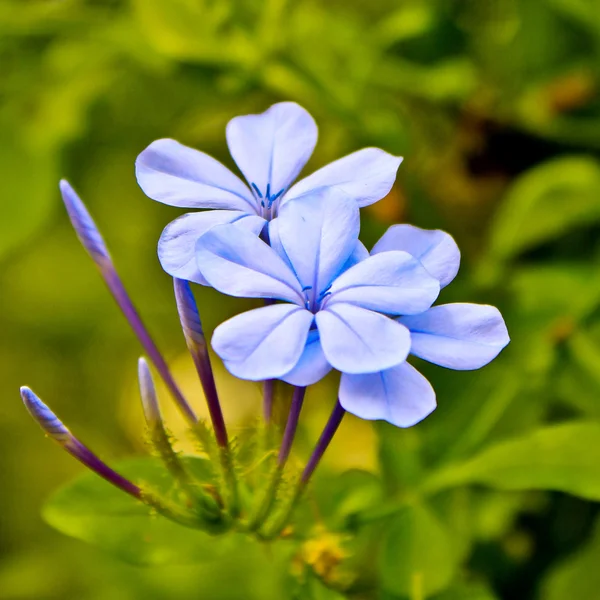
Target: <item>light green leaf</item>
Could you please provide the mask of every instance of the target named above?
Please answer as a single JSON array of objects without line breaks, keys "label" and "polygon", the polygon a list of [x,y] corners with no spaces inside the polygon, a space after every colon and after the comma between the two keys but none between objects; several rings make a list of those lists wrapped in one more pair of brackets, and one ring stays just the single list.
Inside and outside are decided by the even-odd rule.
[{"label": "light green leaf", "polygon": [[[43,508],[43,517],[51,525],[63,533],[100,547],[126,562],[145,565],[172,564],[188,564],[217,558],[234,544],[246,543],[230,534],[216,537],[199,530],[186,528],[152,512],[144,505],[114,487],[93,473],[85,472],[75,480],[56,492]],[[142,458],[129,460],[117,465],[117,471],[138,483],[146,484],[166,494],[171,486],[170,479],[163,466],[156,459]],[[196,458],[187,458],[188,465],[197,473],[206,472],[206,461]]]},{"label": "light green leaf", "polygon": [[410,505],[403,508],[389,525],[383,544],[380,562],[382,584],[385,590],[394,594],[419,598],[425,597],[442,590],[451,582],[457,567],[458,558],[449,533],[445,527],[428,507],[420,505]]},{"label": "light green leaf", "polygon": [[491,250],[494,255],[501,258],[509,258],[523,251],[556,238],[574,228],[600,220],[600,203],[598,193],[600,186],[600,166],[593,158],[584,156],[571,156],[552,160],[533,168],[517,179],[509,189],[495,219],[491,233]]},{"label": "light green leaf", "polygon": [[448,467],[433,475],[423,488],[428,493],[451,487],[475,483],[505,490],[543,489],[561,491],[592,500],[600,500],[600,423],[579,422],[541,428],[523,437],[496,444],[468,461]]}]

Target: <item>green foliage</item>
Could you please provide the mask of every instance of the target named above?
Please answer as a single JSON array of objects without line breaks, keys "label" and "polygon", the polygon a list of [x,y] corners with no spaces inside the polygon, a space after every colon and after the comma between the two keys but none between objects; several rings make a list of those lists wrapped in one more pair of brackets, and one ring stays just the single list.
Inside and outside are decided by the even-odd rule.
[{"label": "green foliage", "polygon": [[[594,516],[600,492],[600,188],[599,13],[597,0],[407,1],[227,0],[0,0],[0,285],[3,309],[0,325],[0,378],[2,382],[0,547],[0,597],[173,600],[201,595],[219,600],[286,598],[310,599],[461,600],[594,598],[597,590],[598,528]],[[57,181],[64,176],[72,180],[101,227],[130,292],[171,363],[185,350],[174,310],[171,287],[156,261],[156,241],[164,225],[181,212],[149,201],[136,186],[133,165],[136,155],[154,138],[173,137],[230,163],[223,128],[232,116],[260,111],[280,99],[300,101],[317,119],[321,138],[307,171],[363,146],[379,146],[406,157],[391,197],[363,211],[362,240],[372,244],[389,224],[402,220],[450,231],[464,252],[461,273],[440,301],[475,301],[500,306],[513,341],[494,364],[472,374],[419,365],[436,388],[439,407],[429,419],[408,431],[374,424],[378,448],[355,420],[345,424],[294,523],[303,539],[263,546],[237,536],[214,536],[174,524],[118,493],[94,475],[81,475],[55,494],[44,509],[45,519],[62,533],[102,548],[101,553],[54,533],[36,518],[42,498],[79,469],[45,444],[18,404],[17,386],[30,382],[102,455],[143,453],[133,380],[138,348],[68,226],[58,198]],[[253,386],[241,388],[221,371],[216,381],[226,399],[226,418],[245,430],[260,411]],[[200,288],[197,293],[206,332],[248,305]],[[138,459],[115,463],[123,473],[156,486],[167,485],[162,469],[154,460]],[[300,468],[320,431],[307,417],[294,449]],[[318,387],[303,412],[311,416],[335,397],[335,380]],[[176,372],[191,397],[200,394],[188,361]],[[259,482],[262,471],[247,460],[239,475]],[[110,556],[153,566],[145,570],[119,565]],[[204,461],[192,461],[208,481]]]},{"label": "green foliage", "polygon": [[598,190],[600,186],[600,165],[590,157],[582,156],[555,159],[532,169],[516,180],[507,191],[505,198],[495,220],[491,234],[491,251],[500,257],[507,258],[555,238],[577,227],[588,226],[600,220],[600,203],[598,199]]},{"label": "green foliage", "polygon": [[381,554],[381,579],[384,589],[401,596],[426,597],[445,588],[450,582],[458,565],[458,558],[450,532],[426,506],[410,505],[402,509],[389,524],[383,543]]},{"label": "green foliage", "polygon": [[575,598],[592,598],[597,594],[600,583],[600,574],[597,567],[600,556],[600,528],[596,526],[591,538],[583,548],[574,555],[561,562],[556,568],[545,580],[542,587],[543,597],[549,600],[569,600]]},{"label": "green foliage", "polygon": [[[85,472],[74,481],[56,492],[46,505],[43,512],[45,520],[59,531],[97,546],[130,563],[144,565],[173,564],[191,564],[215,559],[244,541],[232,536],[216,537],[195,529],[190,529],[177,524],[159,515],[138,501],[124,494],[93,473]],[[171,494],[171,479],[163,466],[155,459],[131,459],[116,466],[119,472],[142,485],[158,492]],[[189,467],[197,472],[209,470],[206,461],[199,459],[188,459]]]},{"label": "green foliage", "polygon": [[491,446],[465,463],[451,466],[434,475],[425,483],[424,488],[430,493],[447,487],[475,483],[506,490],[543,489],[562,491],[593,500],[600,500],[600,446],[597,442],[600,438],[600,423],[575,423],[542,428],[518,439],[505,441]]}]

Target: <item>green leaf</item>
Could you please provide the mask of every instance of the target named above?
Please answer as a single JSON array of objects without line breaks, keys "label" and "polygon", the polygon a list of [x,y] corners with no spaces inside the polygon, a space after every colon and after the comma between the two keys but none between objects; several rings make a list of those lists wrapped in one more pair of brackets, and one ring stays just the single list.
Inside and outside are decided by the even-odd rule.
[{"label": "green leaf", "polygon": [[[43,517],[51,525],[63,533],[95,545],[127,562],[144,565],[171,564],[188,564],[217,558],[233,545],[244,541],[232,534],[216,537],[199,530],[186,528],[152,512],[149,508],[114,487],[93,473],[86,472],[56,492],[43,508]],[[145,484],[162,493],[168,493],[171,489],[171,479],[161,463],[151,458],[139,458],[125,461],[117,465],[117,471],[138,483]],[[205,475],[207,469],[206,460],[187,457],[186,461],[196,474]]]},{"label": "green leaf", "polygon": [[509,258],[521,252],[558,237],[570,230],[589,223],[596,222],[600,219],[600,202],[598,202],[598,189],[600,189],[600,167],[595,159],[584,156],[570,156],[552,160],[533,168],[517,179],[509,189],[495,219],[491,233],[491,250],[494,255],[501,258]]},{"label": "green leaf", "polygon": [[432,492],[455,486],[477,483],[505,490],[543,489],[561,491],[592,500],[600,500],[600,423],[579,422],[541,428],[523,437],[496,444],[468,461],[448,467],[433,475],[424,486],[425,491]]},{"label": "green leaf", "polygon": [[458,557],[454,549],[450,534],[446,528],[428,507],[421,505],[408,505],[400,512],[389,525],[383,544],[380,565],[382,584],[385,590],[397,595],[421,598],[443,590],[451,581],[456,570]]},{"label": "green leaf", "polygon": [[600,562],[600,521],[597,521],[593,537],[584,548],[555,567],[542,583],[542,592],[539,597],[545,600],[572,600],[597,598],[600,587],[600,570],[598,566]]}]

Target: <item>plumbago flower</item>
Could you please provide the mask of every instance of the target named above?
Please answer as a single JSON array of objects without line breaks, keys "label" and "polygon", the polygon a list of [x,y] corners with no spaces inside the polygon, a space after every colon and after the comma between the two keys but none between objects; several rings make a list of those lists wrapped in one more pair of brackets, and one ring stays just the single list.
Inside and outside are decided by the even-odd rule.
[{"label": "plumbago flower", "polygon": [[209,283],[221,292],[236,296],[271,298],[287,302],[266,306],[234,317],[216,329],[211,343],[231,373],[240,378],[255,380],[277,378],[300,387],[313,384],[334,368],[342,372],[339,400],[344,409],[366,419],[383,419],[402,427],[414,425],[436,408],[435,394],[429,382],[405,360],[409,352],[426,360],[454,369],[475,369],[488,364],[510,340],[499,310],[489,306],[454,304],[430,308],[442,288],[457,274],[461,254],[450,236],[440,231],[425,231],[406,225],[392,227],[375,246],[370,256],[358,240],[358,212],[355,204],[336,194],[327,193],[282,208],[281,217],[270,224],[269,232],[272,248],[254,236],[228,225],[217,226],[200,238],[196,247],[198,264]]},{"label": "plumbago flower", "polygon": [[148,146],[136,160],[136,174],[139,185],[150,198],[172,206],[196,209],[214,209],[210,211],[186,213],[168,225],[159,240],[158,253],[163,268],[174,277],[206,285],[206,281],[198,270],[194,254],[195,241],[205,232],[217,224],[232,223],[257,235],[263,230],[265,223],[276,218],[283,206],[316,190],[341,190],[354,199],[359,206],[367,206],[384,197],[391,189],[402,158],[393,156],[377,148],[366,148],[339,159],[291,186],[313,152],[317,139],[317,126],[307,111],[293,102],[283,102],[272,106],[262,114],[239,116],[229,122],[226,129],[227,142],[232,156],[249,185],[212,157],[170,139],[157,140]]},{"label": "plumbago flower", "polygon": [[[180,389],[124,287],[104,241],[85,205],[65,180],[60,185],[66,209],[77,234],[150,360],[139,359],[138,378],[148,440],[154,453],[139,471],[124,465],[114,471],[77,438],[28,386],[20,389],[24,405],[46,433],[75,458],[135,502],[136,525],[114,531],[119,549],[139,539],[142,554],[149,546],[157,514],[194,531],[193,536],[210,534],[211,552],[217,535],[234,532],[263,541],[290,536],[300,543],[312,534],[302,516],[292,520],[296,507],[347,411],[366,419],[384,419],[400,427],[410,427],[428,415],[437,405],[431,384],[406,361],[410,354],[451,369],[476,369],[490,362],[510,340],[503,319],[495,307],[470,304],[431,305],[459,271],[460,252],[449,234],[403,225],[392,226],[369,253],[359,240],[359,209],[388,193],[400,160],[374,148],[358,151],[290,187],[316,143],[316,126],[306,111],[291,103],[282,103],[261,114],[235,118],[226,128],[230,149],[249,186],[211,158],[168,139],[155,142],[138,158],[137,176],[147,195],[172,205],[219,209],[185,215],[167,227],[158,246],[164,268],[173,275],[175,302],[184,338],[203,390],[212,429],[203,423]],[[233,440],[224,419],[200,315],[188,280],[206,284],[232,296],[266,299],[265,306],[235,316],[215,329],[211,343],[231,374],[243,379],[264,381],[264,423],[251,432],[254,439]],[[301,473],[283,486],[306,389],[334,369],[341,372],[339,394],[325,427]],[[182,456],[176,451],[162,414],[149,363],[161,377],[202,450],[202,456]],[[289,413],[277,452],[273,452],[276,425],[272,418],[273,380],[283,380],[293,386]],[[90,514],[88,498],[77,485],[60,501],[61,523],[70,522],[83,501],[86,515]]]},{"label": "plumbago flower", "polygon": [[[280,218],[270,224],[269,233],[271,246],[250,233],[229,225],[216,226],[198,240],[196,248],[198,264],[207,281],[219,291],[236,296],[269,298],[286,301],[238,315],[218,327],[213,336],[212,345],[231,373],[240,378],[258,380],[278,378],[297,386],[305,387],[321,379],[332,367],[347,375],[358,375],[386,370],[404,364],[411,347],[409,328],[389,316],[416,315],[426,311],[438,296],[440,284],[417,259],[404,251],[391,250],[370,256],[358,241],[359,225],[358,206],[338,193],[326,192],[283,207]],[[393,400],[394,410],[392,421],[402,425],[412,424],[417,420],[412,403],[420,404],[420,397],[408,399],[406,392]],[[346,397],[339,400],[346,409],[363,401],[346,386]],[[432,409],[428,404],[417,413],[420,419]]]}]

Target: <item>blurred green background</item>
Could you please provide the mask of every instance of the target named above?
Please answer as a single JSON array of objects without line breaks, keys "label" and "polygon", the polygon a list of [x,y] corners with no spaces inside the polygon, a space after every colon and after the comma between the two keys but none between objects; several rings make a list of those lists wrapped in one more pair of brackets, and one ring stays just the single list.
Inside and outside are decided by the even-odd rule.
[{"label": "blurred green background", "polygon": [[[150,141],[168,136],[212,154],[230,166],[223,129],[232,116],[263,111],[274,102],[294,99],[310,111],[320,127],[320,140],[307,172],[356,149],[373,145],[406,157],[389,197],[363,211],[362,240],[370,246],[392,222],[449,230],[463,251],[462,271],[441,300],[489,302],[502,308],[513,342],[495,363],[477,373],[460,373],[420,365],[437,390],[439,408],[428,420],[408,431],[346,419],[320,474],[352,468],[376,473],[383,491],[376,504],[400,506],[383,529],[360,529],[370,537],[360,565],[368,582],[350,598],[469,600],[589,600],[600,597],[600,520],[596,525],[600,493],[600,1],[589,0],[0,0],[0,597],[4,599],[280,599],[294,596],[283,566],[287,550],[245,551],[202,565],[142,568],[121,563],[102,551],[52,530],[39,515],[45,498],[83,469],[44,437],[22,408],[18,386],[28,384],[95,450],[111,461],[145,452],[135,381],[136,361],[140,349],[70,227],[58,193],[58,178],[67,177],[85,200],[105,236],[120,271],[146,322],[198,408],[203,405],[178,325],[169,277],[160,270],[155,251],[161,228],[181,212],[148,200],[135,184],[134,160]],[[334,401],[336,380],[332,377],[309,392],[295,455],[304,461]],[[260,388],[234,381],[218,367],[218,382],[224,394],[228,421],[242,427],[259,414]],[[196,289],[206,330],[251,305]],[[441,470],[453,482],[422,497],[415,490]],[[315,583],[297,594],[314,600],[344,597]]]}]

